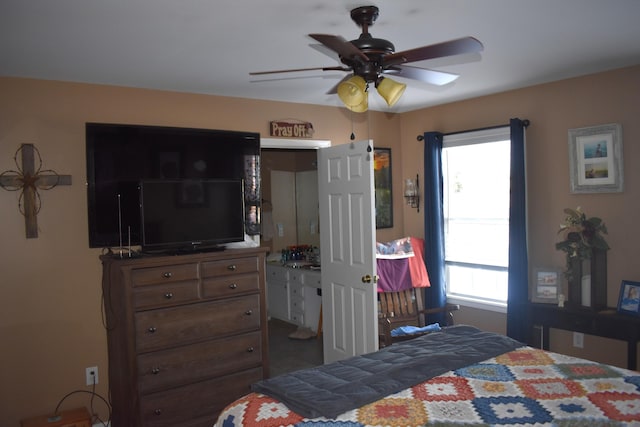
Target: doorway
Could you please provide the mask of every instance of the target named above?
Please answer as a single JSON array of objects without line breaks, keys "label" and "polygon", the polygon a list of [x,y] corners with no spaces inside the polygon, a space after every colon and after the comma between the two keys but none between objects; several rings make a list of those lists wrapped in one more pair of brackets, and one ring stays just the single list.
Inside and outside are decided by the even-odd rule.
[{"label": "doorway", "polygon": [[[260,244],[269,248],[268,261],[279,262],[281,250],[293,245],[305,245],[320,246],[318,215],[317,169],[317,148],[330,146],[330,141],[292,140],[275,140],[263,138],[261,156],[262,216],[263,237]],[[297,329],[297,325],[273,318],[269,319],[269,346],[270,368],[272,376],[296,370],[323,364],[322,338],[298,339],[289,338]],[[267,282],[267,295],[270,286]],[[278,299],[287,299],[285,295]]]},{"label": "doorway", "polygon": [[262,211],[263,234],[262,241],[262,246],[268,246],[271,252],[276,253],[290,246],[298,246],[305,245],[316,247],[320,245],[318,217],[318,195],[316,150],[297,150],[263,149],[261,155]]}]

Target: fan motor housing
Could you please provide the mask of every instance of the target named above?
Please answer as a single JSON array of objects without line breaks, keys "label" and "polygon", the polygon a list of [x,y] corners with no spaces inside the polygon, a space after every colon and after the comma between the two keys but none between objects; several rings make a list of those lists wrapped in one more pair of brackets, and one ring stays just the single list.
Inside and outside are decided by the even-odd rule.
[{"label": "fan motor housing", "polygon": [[358,39],[352,40],[350,42],[359,49],[369,56],[370,53],[377,54],[390,54],[395,52],[395,47],[392,43],[387,40],[372,37],[369,35],[362,34]]},{"label": "fan motor housing", "polygon": [[342,62],[350,67],[354,70],[354,74],[363,77],[368,83],[376,82],[383,69],[383,59],[384,55],[395,53],[395,47],[390,41],[372,37],[369,33],[367,28],[375,22],[379,15],[379,9],[375,6],[363,6],[351,10],[350,14],[352,19],[358,26],[362,28],[362,32],[358,39],[349,41],[368,57],[370,61],[364,62],[358,59],[354,60],[350,58],[341,58]]}]

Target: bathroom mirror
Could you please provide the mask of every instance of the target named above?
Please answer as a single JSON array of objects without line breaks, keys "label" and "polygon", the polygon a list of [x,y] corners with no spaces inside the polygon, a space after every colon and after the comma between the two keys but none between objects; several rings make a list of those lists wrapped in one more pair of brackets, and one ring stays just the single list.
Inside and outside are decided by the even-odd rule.
[{"label": "bathroom mirror", "polygon": [[269,150],[262,150],[262,186],[264,199],[262,204],[263,218],[263,230],[262,243],[277,251],[292,245],[306,245],[319,246],[320,242],[319,233],[319,216],[316,150]]}]

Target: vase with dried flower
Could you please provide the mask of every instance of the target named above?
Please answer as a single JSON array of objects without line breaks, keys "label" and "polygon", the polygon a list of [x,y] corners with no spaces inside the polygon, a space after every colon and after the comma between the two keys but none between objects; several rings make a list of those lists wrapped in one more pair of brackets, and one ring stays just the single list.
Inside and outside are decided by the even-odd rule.
[{"label": "vase with dried flower", "polygon": [[575,209],[568,208],[564,210],[566,215],[565,220],[561,225],[558,234],[562,234],[564,239],[556,244],[556,248],[566,253],[566,269],[565,273],[568,283],[568,306],[590,308],[597,310],[607,307],[607,291],[606,287],[607,273],[607,251],[610,247],[602,235],[607,233],[606,226],[600,217],[588,217],[579,207]]}]

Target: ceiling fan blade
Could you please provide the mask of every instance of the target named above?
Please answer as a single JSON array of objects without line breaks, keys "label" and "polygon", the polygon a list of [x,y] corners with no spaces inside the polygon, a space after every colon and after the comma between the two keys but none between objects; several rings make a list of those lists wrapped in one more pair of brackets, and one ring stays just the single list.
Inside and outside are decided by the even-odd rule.
[{"label": "ceiling fan blade", "polygon": [[480,41],[472,37],[466,37],[431,45],[389,54],[384,57],[384,68],[391,66],[411,62],[469,53],[476,53],[483,50],[483,46]]},{"label": "ceiling fan blade", "polygon": [[342,57],[354,60],[357,59],[364,61],[369,61],[369,58],[363,52],[350,42],[340,36],[324,34],[309,34],[309,36],[336,52]]},{"label": "ceiling fan blade", "polygon": [[451,73],[427,69],[404,65],[393,67],[384,71],[384,74],[389,74],[400,77],[412,79],[428,83],[433,85],[442,86],[452,82],[457,79],[460,75]]},{"label": "ceiling fan blade", "polygon": [[322,67],[304,68],[294,69],[278,70],[268,71],[250,72],[249,75],[262,75],[271,74],[284,73],[292,72],[315,71],[319,71],[317,70],[326,71],[350,71],[350,69],[345,67],[336,66],[334,67]]}]

